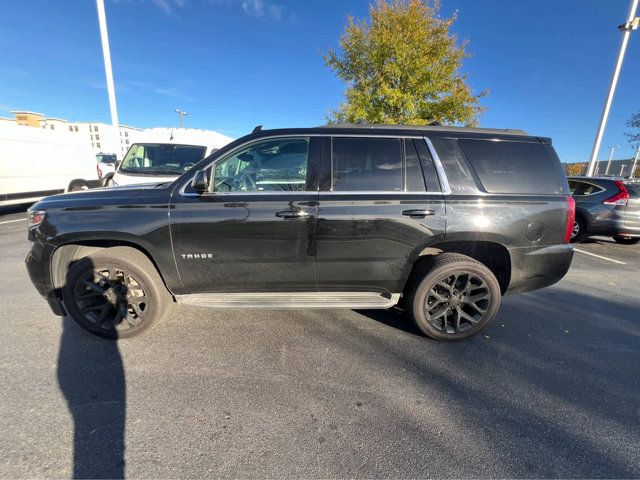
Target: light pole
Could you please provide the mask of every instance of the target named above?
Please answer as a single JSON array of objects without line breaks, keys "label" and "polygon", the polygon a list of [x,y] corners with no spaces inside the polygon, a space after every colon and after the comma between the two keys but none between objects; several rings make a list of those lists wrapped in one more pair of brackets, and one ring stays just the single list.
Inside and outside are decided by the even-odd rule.
[{"label": "light pole", "polygon": [[610,167],[615,149],[619,147],[619,145],[615,145],[609,147],[611,150],[607,165],[605,172],[605,176],[607,176],[609,172]]},{"label": "light pole", "polygon": [[180,128],[183,128],[183,117],[187,115],[187,113],[178,109],[175,110],[175,111],[179,116],[179,124]]},{"label": "light pole", "polygon": [[605,128],[618,80],[626,49],[631,31],[637,29],[640,24],[640,18],[636,18],[636,12],[639,0],[631,0],[627,22],[617,28],[623,32],[623,36],[617,60],[612,77],[608,95],[605,104],[596,136],[587,171],[587,176],[593,176],[597,161],[597,157],[600,147]]},{"label": "light pole", "polygon": [[111,116],[112,123],[114,127],[118,128],[119,126],[113,77],[109,45],[105,11],[104,0],[96,0],[98,15],[101,39],[104,60],[107,88],[108,92]]}]

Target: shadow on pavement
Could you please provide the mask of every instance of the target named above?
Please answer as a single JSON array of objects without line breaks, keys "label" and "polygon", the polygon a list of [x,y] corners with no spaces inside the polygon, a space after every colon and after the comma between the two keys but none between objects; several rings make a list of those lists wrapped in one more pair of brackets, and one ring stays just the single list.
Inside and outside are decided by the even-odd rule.
[{"label": "shadow on pavement", "polygon": [[[615,298],[602,298],[597,295],[556,288],[507,298],[494,324],[486,331],[463,342],[445,343],[424,339],[424,352],[416,348],[416,337],[406,337],[400,342],[388,342],[383,330],[380,336],[344,325],[354,333],[339,340],[364,355],[373,350],[378,352],[373,364],[401,366],[424,394],[444,397],[453,421],[467,430],[480,433],[489,450],[497,454],[496,460],[504,453],[520,460],[502,474],[513,477],[608,477],[637,478],[640,472],[636,447],[640,438],[636,425],[640,408],[638,382],[640,371],[638,360],[640,353],[639,307]],[[384,325],[415,335],[421,335],[399,311],[370,311],[358,312]]]},{"label": "shadow on pavement", "polygon": [[73,478],[124,478],[125,461],[124,456],[125,446],[126,388],[124,369],[117,342],[99,337],[85,331],[70,318],[66,316],[62,321],[62,334],[58,358],[57,373],[58,383],[65,398],[74,423],[73,462]]}]

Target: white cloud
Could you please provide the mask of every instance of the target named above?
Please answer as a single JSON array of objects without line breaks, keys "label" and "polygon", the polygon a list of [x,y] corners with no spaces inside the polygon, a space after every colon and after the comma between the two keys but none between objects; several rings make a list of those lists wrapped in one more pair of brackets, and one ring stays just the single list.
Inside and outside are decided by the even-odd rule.
[{"label": "white cloud", "polygon": [[239,5],[244,13],[254,18],[265,19],[275,21],[280,21],[286,18],[292,19],[296,16],[292,13],[286,14],[286,7],[279,4],[273,3],[268,0],[205,0],[205,2],[214,5],[221,5],[230,6]]},{"label": "white cloud", "polygon": [[[163,12],[169,15],[173,13],[174,7],[185,8],[188,0],[150,0],[150,2]],[[147,0],[114,0],[115,3],[129,3],[136,2],[145,3]]]}]

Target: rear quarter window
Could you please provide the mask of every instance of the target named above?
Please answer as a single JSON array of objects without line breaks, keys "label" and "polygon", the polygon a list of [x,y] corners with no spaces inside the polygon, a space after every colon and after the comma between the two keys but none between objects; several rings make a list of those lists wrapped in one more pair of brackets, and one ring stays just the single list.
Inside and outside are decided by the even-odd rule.
[{"label": "rear quarter window", "polygon": [[466,139],[459,139],[458,143],[486,191],[491,193],[540,194],[558,194],[563,193],[563,181],[558,172],[544,145],[539,143]]}]

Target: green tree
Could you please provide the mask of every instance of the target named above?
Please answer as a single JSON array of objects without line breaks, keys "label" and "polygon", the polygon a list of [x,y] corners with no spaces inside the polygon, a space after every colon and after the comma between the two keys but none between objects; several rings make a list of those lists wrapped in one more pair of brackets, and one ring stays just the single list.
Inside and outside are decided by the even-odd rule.
[{"label": "green tree", "polygon": [[485,110],[479,104],[479,100],[486,92],[474,95],[466,82],[466,77],[459,72],[463,59],[469,56],[465,51],[466,42],[458,46],[457,37],[449,31],[456,19],[455,15],[445,20],[438,16],[439,1],[415,0],[379,0],[370,6],[370,20],[357,21],[351,16],[340,41],[341,54],[330,49],[324,56],[325,63],[347,84],[345,99],[328,119],[335,123],[365,121],[371,123],[427,124],[434,121],[446,124],[477,125],[477,116]]},{"label": "green tree", "polygon": [[568,164],[564,164],[565,168],[565,172],[567,176],[574,176],[581,175],[584,170],[585,172],[586,168],[586,164],[584,163],[572,163]]},{"label": "green tree", "polygon": [[640,111],[632,115],[628,121],[627,121],[626,125],[634,130],[624,133],[628,138],[631,145],[637,148],[640,144]]}]

